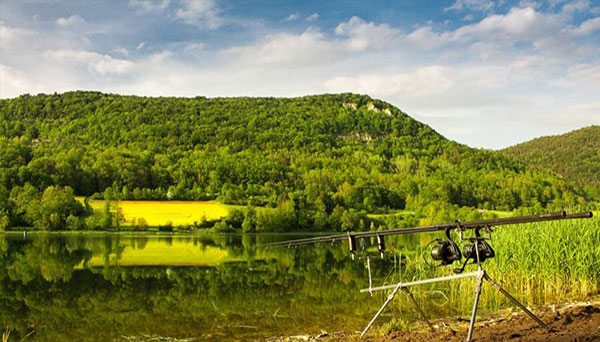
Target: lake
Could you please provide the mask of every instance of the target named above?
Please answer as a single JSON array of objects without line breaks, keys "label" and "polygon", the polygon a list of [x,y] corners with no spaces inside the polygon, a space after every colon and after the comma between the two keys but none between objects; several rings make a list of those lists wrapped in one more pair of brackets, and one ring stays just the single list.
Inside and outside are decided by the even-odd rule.
[{"label": "lake", "polygon": [[[0,235],[1,264],[0,269],[0,322],[11,331],[11,340],[40,341],[148,341],[154,338],[186,339],[200,341],[246,341],[278,336],[361,330],[383,302],[386,294],[380,291],[373,296],[359,293],[359,289],[368,287],[368,273],[365,258],[351,259],[345,243],[304,246],[296,248],[256,248],[263,243],[299,237],[290,235],[200,235],[68,234],[31,233],[27,237],[17,234]],[[395,245],[424,246],[432,237],[421,235],[397,237],[387,244],[393,250],[385,260],[378,259],[376,247],[369,243],[361,253],[374,257],[370,260],[374,285],[398,280],[407,254],[411,258],[421,258],[417,253],[404,252]],[[378,323],[388,321],[391,314],[400,314],[401,307],[395,306]],[[401,314],[414,319],[417,315],[411,307]]]}]

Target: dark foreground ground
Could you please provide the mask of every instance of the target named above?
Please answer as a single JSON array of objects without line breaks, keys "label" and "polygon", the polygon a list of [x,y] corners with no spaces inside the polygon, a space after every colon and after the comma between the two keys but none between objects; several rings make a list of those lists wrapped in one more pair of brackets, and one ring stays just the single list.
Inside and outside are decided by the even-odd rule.
[{"label": "dark foreground ground", "polygon": [[[534,312],[553,329],[550,331],[540,328],[537,323],[520,311],[478,317],[478,321],[473,336],[473,341],[490,341],[561,342],[577,342],[600,341],[600,303],[581,303],[566,305],[560,307],[538,308]],[[432,332],[425,326],[417,326],[411,332],[399,331],[380,337],[368,337],[361,340],[357,333],[340,332],[332,333],[324,333],[318,336],[303,336],[283,337],[268,339],[269,342],[296,342],[300,341],[323,342],[359,341],[377,342],[400,341],[420,342],[439,341],[466,341],[468,322],[456,319],[443,319],[432,322],[436,329]]]}]

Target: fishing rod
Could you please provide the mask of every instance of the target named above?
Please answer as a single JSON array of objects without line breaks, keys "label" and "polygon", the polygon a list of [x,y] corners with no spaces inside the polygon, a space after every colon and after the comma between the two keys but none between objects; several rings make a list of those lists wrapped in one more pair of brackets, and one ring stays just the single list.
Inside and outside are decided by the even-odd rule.
[{"label": "fishing rod", "polygon": [[[369,266],[369,288],[359,292],[371,292],[385,290],[393,290],[384,303],[363,331],[360,336],[364,336],[375,321],[400,289],[407,293],[421,315],[433,330],[433,326],[429,321],[408,288],[412,286],[472,277],[477,278],[477,285],[472,313],[466,340],[471,341],[482,284],[484,280],[490,283],[498,290],[533,319],[542,327],[548,329],[547,325],[491,278],[482,267],[482,262],[495,256],[495,251],[487,241],[491,240],[492,227],[506,225],[570,219],[581,219],[594,217],[592,212],[584,212],[569,214],[563,211],[542,214],[472,221],[458,221],[440,224],[405,228],[373,232],[349,232],[342,234],[281,241],[262,245],[262,247],[293,246],[347,240],[349,250],[354,261],[356,250],[356,240],[377,237],[378,252],[383,260],[385,252],[385,244],[384,237],[388,236],[443,231],[445,232],[445,239],[436,238],[428,244],[426,248],[435,243],[430,252],[431,259],[441,262],[436,266],[443,266],[450,265],[465,258],[462,267],[453,269],[454,275],[407,282],[403,282],[375,287],[371,287],[371,275]],[[468,241],[461,250],[451,236],[452,230],[457,233],[461,241]],[[469,261],[477,266],[477,271],[463,273]],[[468,230],[474,231],[473,236],[464,238],[462,234]],[[481,235],[481,231],[487,233],[487,237]]]},{"label": "fishing rod", "polygon": [[412,234],[418,233],[442,231],[446,231],[448,242],[452,240],[448,235],[451,230],[455,230],[460,233],[470,229],[485,229],[490,233],[493,226],[539,222],[545,221],[569,219],[590,218],[593,216],[592,212],[584,212],[572,214],[568,214],[564,211],[524,216],[472,221],[458,221],[447,223],[433,225],[412,227],[380,231],[372,232],[349,232],[345,234],[332,235],[282,241],[261,245],[265,247],[285,246],[289,247],[307,244],[330,242],[334,242],[347,239],[350,251],[354,257],[356,249],[356,239],[363,239],[373,237],[377,237],[381,253],[385,250],[384,236]]}]

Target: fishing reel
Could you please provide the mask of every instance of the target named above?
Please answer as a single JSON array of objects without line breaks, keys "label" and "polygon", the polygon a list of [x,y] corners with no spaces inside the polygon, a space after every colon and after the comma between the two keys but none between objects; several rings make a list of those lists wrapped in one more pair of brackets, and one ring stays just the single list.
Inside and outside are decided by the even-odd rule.
[{"label": "fishing reel", "polygon": [[[482,237],[480,233],[480,228],[475,228],[475,237],[468,239],[471,243],[464,246],[463,250],[463,254],[467,260],[473,259],[473,263],[482,262],[495,256],[495,252],[491,246],[487,243],[486,238]],[[486,226],[486,231],[488,232],[488,236],[487,240],[491,240],[491,229]]]},{"label": "fishing reel", "polygon": [[432,248],[431,252],[431,256],[433,259],[442,262],[437,266],[443,266],[452,264],[453,262],[462,258],[461,252],[458,246],[452,239],[450,235],[450,229],[445,229],[446,240],[440,239],[439,238],[434,240],[438,244]]},{"label": "fishing reel", "polygon": [[[454,273],[462,273],[470,260],[472,260],[472,264],[479,264],[495,256],[495,251],[491,246],[486,240],[486,238],[482,237],[480,233],[480,228],[475,228],[475,237],[465,239],[471,242],[463,247],[463,253],[465,260],[461,268],[454,269]],[[485,227],[488,234],[487,240],[491,240],[491,230],[489,227]]]},{"label": "fishing reel", "polygon": [[481,236],[480,228],[475,228],[475,236],[467,239],[462,239],[462,230],[458,230],[461,240],[465,240],[471,242],[463,246],[462,253],[458,246],[450,236],[450,229],[445,230],[446,239],[436,239],[432,241],[438,243],[431,250],[430,254],[433,259],[441,262],[436,266],[445,266],[461,260],[464,255],[465,260],[461,267],[454,269],[454,273],[462,273],[471,259],[473,264],[479,264],[495,256],[495,252],[486,240],[491,239],[491,229],[488,227],[484,227],[488,234],[488,239]]}]

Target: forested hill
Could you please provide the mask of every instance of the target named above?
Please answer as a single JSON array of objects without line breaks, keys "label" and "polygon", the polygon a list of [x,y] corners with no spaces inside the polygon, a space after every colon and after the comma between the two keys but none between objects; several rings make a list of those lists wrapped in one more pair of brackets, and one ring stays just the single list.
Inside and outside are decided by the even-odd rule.
[{"label": "forested hill", "polygon": [[[95,92],[70,92],[62,94],[29,96],[0,100],[0,201],[0,208],[13,224],[32,222],[27,216],[27,199],[50,188],[56,191],[72,188],[76,195],[91,195],[108,191],[122,199],[218,199],[222,202],[286,208],[285,214],[300,228],[340,229],[340,217],[344,215],[347,229],[360,213],[384,213],[391,209],[407,209],[440,221],[454,216],[453,212],[462,207],[510,210],[522,206],[540,208],[553,204],[562,207],[584,200],[560,178],[543,171],[529,171],[521,164],[497,152],[474,149],[448,140],[389,104],[366,96],[351,94],[318,95],[295,98],[154,98],[112,95]],[[61,223],[66,213],[54,219]]]},{"label": "forested hill", "polygon": [[503,153],[517,158],[535,168],[553,171],[582,187],[590,197],[600,200],[600,126],[591,126],[560,135],[542,137],[504,149]]}]

